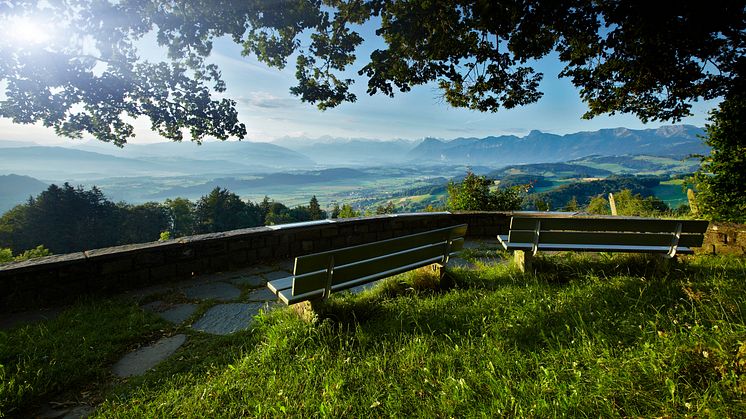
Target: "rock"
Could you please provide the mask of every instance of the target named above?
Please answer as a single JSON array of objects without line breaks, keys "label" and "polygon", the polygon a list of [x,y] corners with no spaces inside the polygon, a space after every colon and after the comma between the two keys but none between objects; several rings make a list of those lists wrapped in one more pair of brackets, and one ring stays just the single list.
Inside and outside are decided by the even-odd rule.
[{"label": "rock", "polygon": [[167,321],[175,324],[179,324],[183,322],[193,315],[199,305],[195,304],[176,304],[169,309],[162,312],[158,313],[158,315]]},{"label": "rock", "polygon": [[246,273],[251,274],[259,274],[271,271],[275,268],[272,267],[267,265],[257,265],[245,270]]},{"label": "rock", "polygon": [[191,316],[196,310],[198,306],[197,304],[171,304],[161,301],[155,301],[141,306],[142,309],[156,314],[165,320],[175,324],[178,324],[183,322]]},{"label": "rock", "polygon": [[241,286],[258,287],[266,285],[266,280],[262,277],[258,275],[251,275],[249,276],[243,276],[231,279],[231,281],[233,284]]},{"label": "rock", "polygon": [[202,318],[195,322],[192,326],[193,329],[216,335],[225,335],[249,328],[254,316],[264,307],[263,303],[256,302],[242,304],[238,303],[228,304],[222,304],[214,306],[207,311]]},{"label": "rock", "polygon": [[86,405],[82,405],[69,410],[61,419],[80,419],[88,417],[95,409],[91,406]]},{"label": "rock", "polygon": [[293,275],[290,272],[279,270],[270,272],[262,274],[267,281],[271,281],[273,280],[288,277]]},{"label": "rock", "polygon": [[278,297],[267,288],[260,288],[262,289],[257,289],[250,292],[247,297],[247,300],[252,301],[276,301]]},{"label": "rock", "polygon": [[143,310],[154,313],[159,313],[168,309],[170,306],[169,304],[161,300],[157,300],[143,305],[141,307]]},{"label": "rock", "polygon": [[141,348],[134,352],[128,353],[113,366],[113,373],[120,377],[128,377],[141,375],[167,358],[186,342],[186,335],[182,334],[178,334],[170,337],[165,337],[151,345]]},{"label": "rock", "polygon": [[188,299],[207,300],[212,299],[222,301],[227,301],[237,299],[240,295],[241,291],[234,286],[223,282],[217,282],[191,286],[183,291]]}]

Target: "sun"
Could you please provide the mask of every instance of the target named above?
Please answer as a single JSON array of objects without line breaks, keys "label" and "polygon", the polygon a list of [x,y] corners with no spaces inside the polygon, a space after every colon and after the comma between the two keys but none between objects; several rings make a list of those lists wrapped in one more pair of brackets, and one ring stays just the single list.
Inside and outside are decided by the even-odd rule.
[{"label": "sun", "polygon": [[33,19],[29,17],[12,17],[6,21],[4,26],[7,28],[8,37],[15,42],[20,44],[35,45],[47,43],[52,37],[51,30],[39,21]]}]

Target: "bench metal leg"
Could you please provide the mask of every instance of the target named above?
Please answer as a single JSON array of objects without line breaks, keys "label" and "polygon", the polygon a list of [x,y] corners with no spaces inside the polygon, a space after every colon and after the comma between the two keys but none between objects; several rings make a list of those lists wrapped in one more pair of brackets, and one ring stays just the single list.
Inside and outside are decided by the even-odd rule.
[{"label": "bench metal leg", "polygon": [[514,262],[515,264],[521,272],[531,272],[533,268],[532,264],[533,260],[533,252],[531,251],[516,250],[514,253]]}]

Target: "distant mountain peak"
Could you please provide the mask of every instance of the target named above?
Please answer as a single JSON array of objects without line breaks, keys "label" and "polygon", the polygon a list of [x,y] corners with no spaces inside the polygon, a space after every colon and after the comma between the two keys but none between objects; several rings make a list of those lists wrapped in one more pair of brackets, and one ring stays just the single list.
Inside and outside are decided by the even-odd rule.
[{"label": "distant mountain peak", "polygon": [[635,130],[622,127],[560,135],[531,130],[527,135],[521,138],[507,135],[481,138],[461,138],[450,141],[444,141],[428,138],[409,152],[408,157],[412,162],[424,164],[436,160],[454,164],[479,165],[496,167],[519,163],[551,163],[571,160],[594,154],[605,156],[628,154],[641,154],[663,156],[681,156],[706,153],[708,149],[696,135],[704,130],[693,126],[679,125],[651,129]]}]

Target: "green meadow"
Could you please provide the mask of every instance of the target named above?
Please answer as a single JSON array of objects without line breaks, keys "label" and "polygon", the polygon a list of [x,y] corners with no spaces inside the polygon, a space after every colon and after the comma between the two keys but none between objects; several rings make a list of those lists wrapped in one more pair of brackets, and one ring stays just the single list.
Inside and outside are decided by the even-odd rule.
[{"label": "green meadow", "polygon": [[[98,406],[93,417],[274,417],[279,416],[312,417],[408,416],[429,417],[517,416],[522,417],[573,416],[612,417],[746,417],[746,261],[739,257],[691,256],[672,266],[651,257],[635,255],[595,255],[559,254],[539,258],[536,274],[521,274],[508,263],[498,263],[507,255],[483,248],[464,253],[473,266],[450,270],[451,280],[440,284],[430,273],[417,271],[384,280],[360,294],[335,294],[310,323],[286,308],[276,308],[258,316],[250,330],[223,337],[205,335],[185,327],[167,325],[126,300],[81,302],[53,320],[0,333],[0,411],[10,416],[23,415],[44,401],[83,397]],[[110,365],[130,348],[173,333],[186,333],[190,339],[176,354],[143,376],[124,380],[111,377]]]}]

